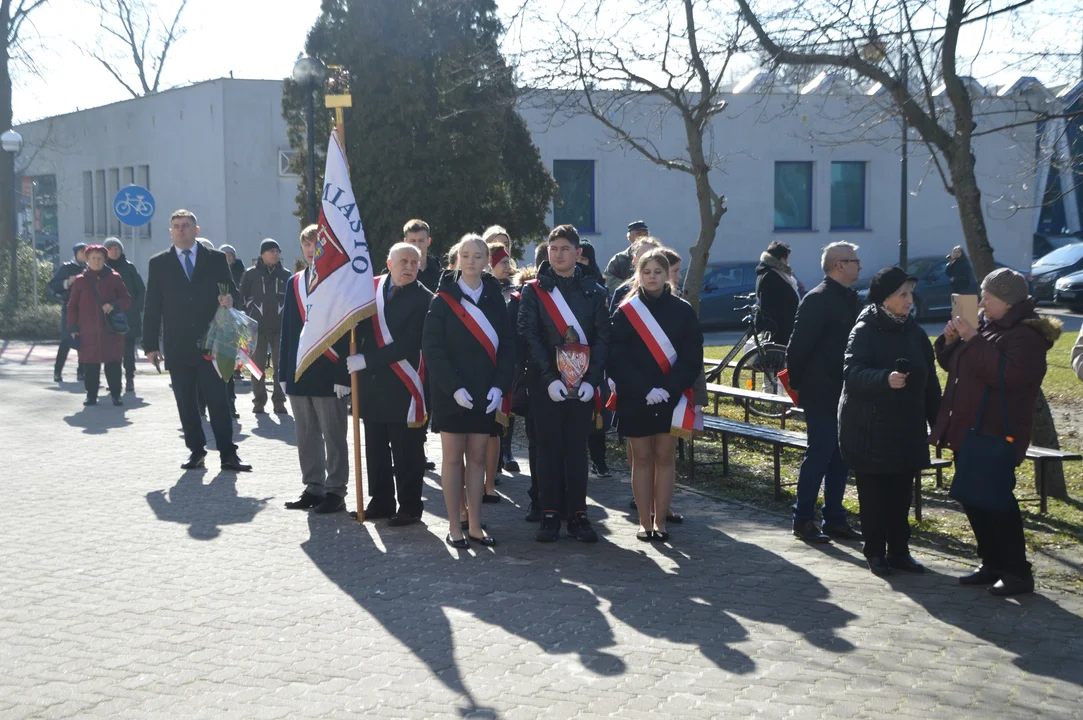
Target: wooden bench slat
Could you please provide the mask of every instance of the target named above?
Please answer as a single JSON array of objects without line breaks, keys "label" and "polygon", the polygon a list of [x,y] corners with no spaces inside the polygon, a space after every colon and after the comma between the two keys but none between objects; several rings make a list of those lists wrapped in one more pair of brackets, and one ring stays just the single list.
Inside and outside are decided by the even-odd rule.
[{"label": "wooden bench slat", "polygon": [[764,402],[782,405],[793,406],[793,402],[789,395],[765,393],[765,392],[730,386],[708,383],[706,386],[707,392],[732,397],[745,398]]},{"label": "wooden bench slat", "polygon": [[1083,455],[1076,453],[1053,449],[1035,446],[1030,446],[1027,451],[1026,456],[1030,460],[1040,459],[1083,460]]}]

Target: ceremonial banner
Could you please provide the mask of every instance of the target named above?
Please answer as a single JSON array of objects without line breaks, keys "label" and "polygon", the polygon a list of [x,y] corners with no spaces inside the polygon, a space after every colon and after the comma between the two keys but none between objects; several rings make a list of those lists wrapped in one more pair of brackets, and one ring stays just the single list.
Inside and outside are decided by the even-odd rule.
[{"label": "ceremonial banner", "polygon": [[345,155],[337,134],[332,133],[328,148],[315,254],[307,284],[306,321],[301,332],[297,356],[296,376],[300,377],[306,368],[358,322],[375,312],[375,283],[368,247],[349,176]]}]

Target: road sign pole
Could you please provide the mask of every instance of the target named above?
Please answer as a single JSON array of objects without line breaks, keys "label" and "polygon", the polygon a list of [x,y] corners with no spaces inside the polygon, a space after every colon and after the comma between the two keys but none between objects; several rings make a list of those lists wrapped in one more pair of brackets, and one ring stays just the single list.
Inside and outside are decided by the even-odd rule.
[{"label": "road sign pole", "polygon": [[35,315],[38,310],[39,296],[40,292],[38,278],[38,259],[36,253],[36,231],[35,184],[32,180],[31,185],[30,220],[31,241],[32,251],[33,285],[33,297]]}]

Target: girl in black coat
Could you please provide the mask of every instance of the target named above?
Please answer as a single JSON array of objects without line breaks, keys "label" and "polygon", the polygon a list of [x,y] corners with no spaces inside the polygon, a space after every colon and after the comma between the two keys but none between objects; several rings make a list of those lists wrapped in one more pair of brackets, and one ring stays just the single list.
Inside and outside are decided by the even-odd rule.
[{"label": "girl in black coat", "polygon": [[459,243],[458,270],[444,272],[426,318],[423,336],[423,351],[431,392],[433,430],[440,433],[443,452],[441,479],[449,518],[448,544],[461,549],[470,546],[457,519],[460,507],[464,457],[470,539],[488,546],[495,545],[495,540],[483,531],[481,515],[486,449],[490,432],[504,395],[509,392],[514,373],[514,340],[499,282],[484,270],[488,264],[488,248],[478,235],[467,235]]},{"label": "girl in black coat", "polygon": [[[675,449],[677,437],[671,433],[675,408],[682,402],[694,405],[684,394],[692,388],[702,368],[703,358],[703,336],[696,313],[687,302],[676,297],[668,283],[669,262],[661,251],[654,249],[639,257],[629,297],[614,313],[609,373],[615,384],[621,434],[628,438],[632,454],[632,484],[640,519],[639,540],[667,540],[666,519],[669,512],[675,477]],[[663,370],[644,337],[661,338],[649,326],[652,318],[672,346],[676,358],[665,359],[670,365],[668,372]]]},{"label": "girl in black coat", "polygon": [[965,293],[972,288],[973,272],[962,246],[954,246],[949,261],[945,269],[945,274],[949,275],[952,292],[959,294]]},{"label": "girl in black coat", "polygon": [[908,545],[910,534],[908,519],[914,475],[930,465],[927,424],[935,424],[941,396],[932,346],[926,334],[910,315],[916,280],[897,267],[883,269],[873,278],[869,292],[870,306],[863,311],[851,333],[844,359],[844,385],[839,408],[839,444],[843,459],[856,476],[865,554],[871,571],[879,575],[890,574],[893,569],[922,573],[923,568],[910,555]]}]

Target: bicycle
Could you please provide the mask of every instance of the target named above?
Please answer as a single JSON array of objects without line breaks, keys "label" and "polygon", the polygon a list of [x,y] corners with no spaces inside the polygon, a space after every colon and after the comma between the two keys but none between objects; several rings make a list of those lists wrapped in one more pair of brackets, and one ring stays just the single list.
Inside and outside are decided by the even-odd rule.
[{"label": "bicycle", "polygon": [[144,195],[137,195],[134,201],[129,193],[125,193],[125,199],[116,203],[115,208],[116,215],[119,217],[126,217],[133,212],[137,215],[143,217],[148,217],[152,215],[154,211],[153,205],[145,200]]},{"label": "bicycle", "polygon": [[[734,309],[748,312],[744,320],[748,327],[744,334],[734,345],[720,363],[705,375],[708,382],[717,383],[734,358],[741,354],[734,368],[732,379],[732,387],[756,390],[772,394],[782,394],[786,392],[777,376],[786,366],[786,347],[770,341],[767,333],[761,330],[759,321],[761,310],[756,302],[756,294],[736,295],[734,300],[749,303]],[[777,404],[751,401],[748,408],[751,413],[762,417],[778,419],[786,413],[786,406]],[[754,347],[745,351],[750,340]],[[768,338],[761,342],[761,334]]]}]

